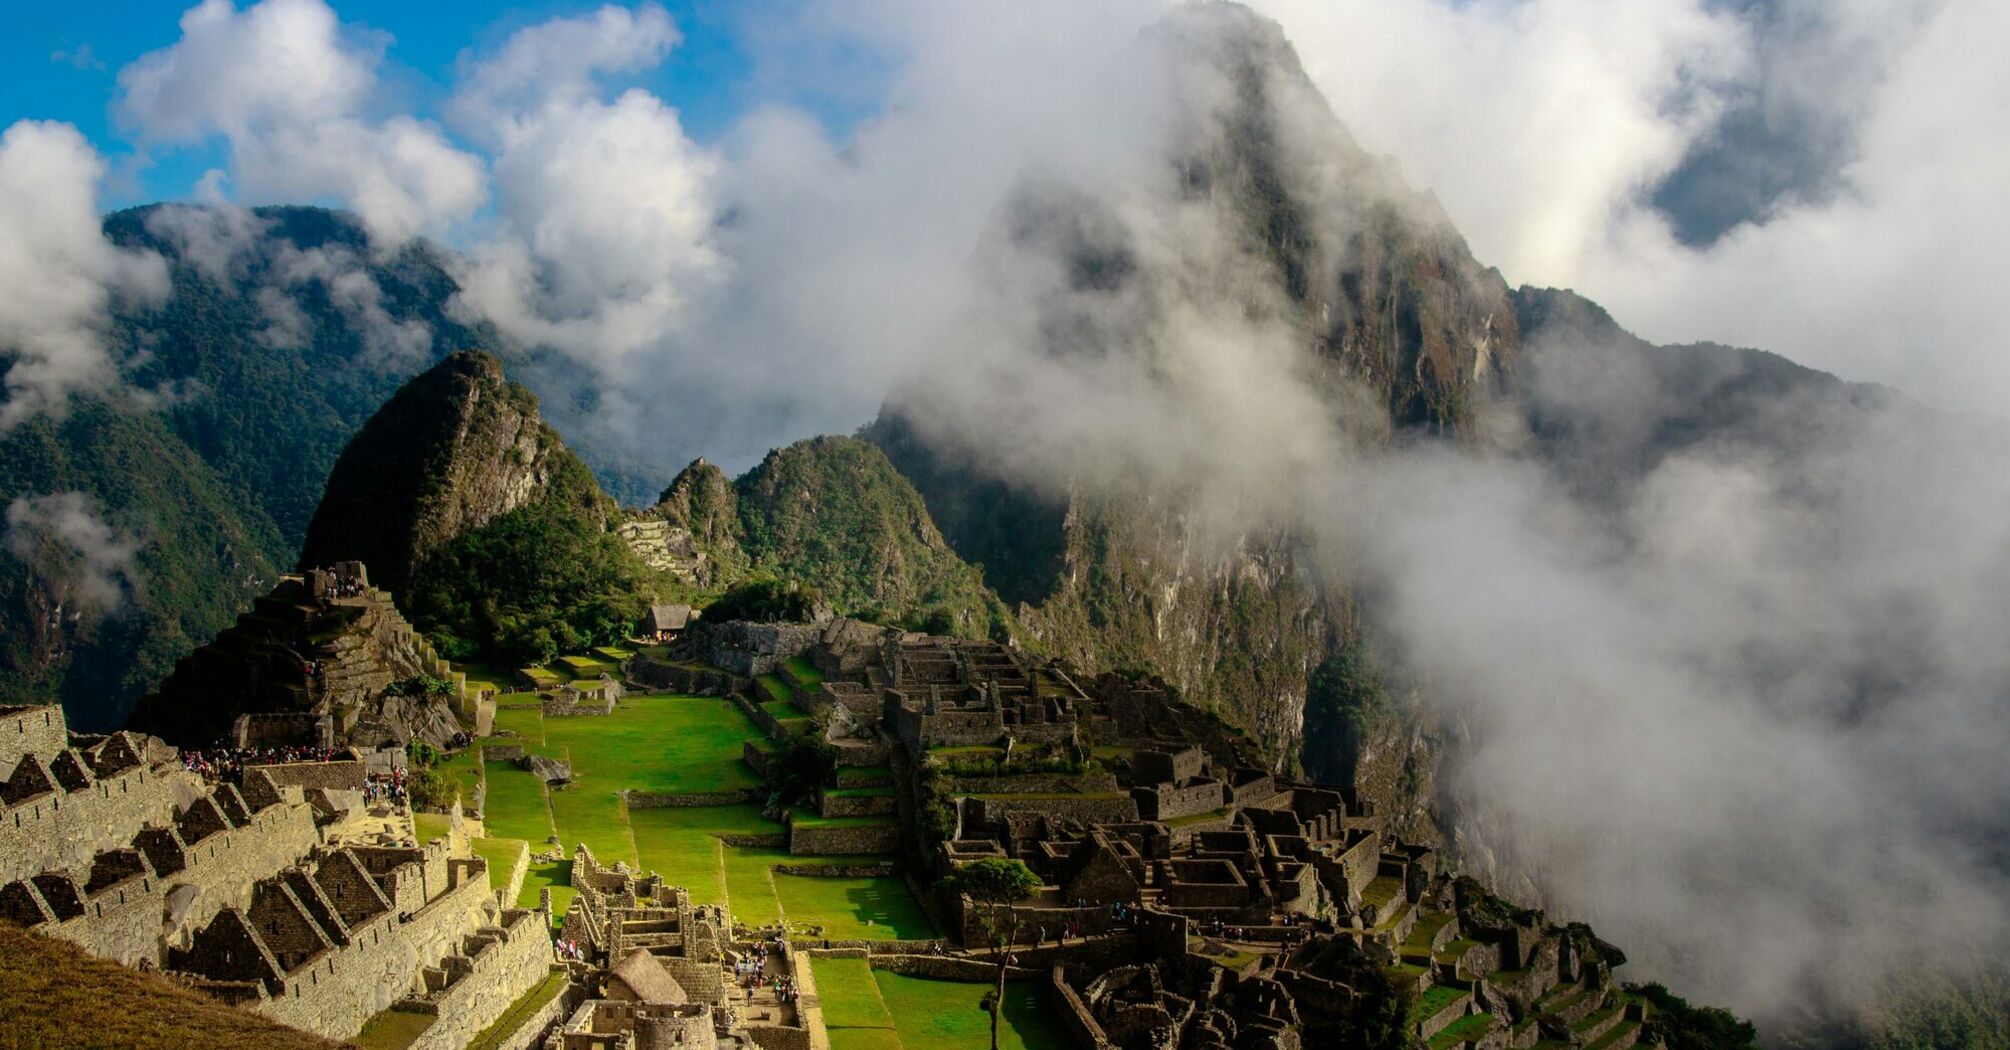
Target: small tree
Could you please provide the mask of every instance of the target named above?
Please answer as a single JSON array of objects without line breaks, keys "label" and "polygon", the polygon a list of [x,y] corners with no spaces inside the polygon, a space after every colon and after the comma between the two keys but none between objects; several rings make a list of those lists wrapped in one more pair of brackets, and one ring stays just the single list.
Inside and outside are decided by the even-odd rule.
[{"label": "small tree", "polygon": [[1020,860],[1006,858],[985,858],[959,867],[941,882],[944,887],[987,906],[979,921],[993,944],[997,963],[995,988],[985,1004],[990,1013],[991,1049],[997,1050],[999,1020],[1002,1008],[1008,956],[1005,950],[1016,934],[1016,913],[1010,905],[1032,896],[1042,885],[1040,878]]}]

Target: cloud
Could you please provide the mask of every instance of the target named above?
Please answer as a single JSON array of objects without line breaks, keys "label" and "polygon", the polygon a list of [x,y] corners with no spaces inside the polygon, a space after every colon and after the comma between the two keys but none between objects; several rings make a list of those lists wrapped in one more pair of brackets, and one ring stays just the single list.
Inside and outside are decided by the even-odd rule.
[{"label": "cloud", "polygon": [[49,57],[52,62],[68,65],[76,69],[90,71],[103,71],[107,65],[97,57],[92,46],[88,41],[73,48],[66,49],[60,48],[52,51]]},{"label": "cloud", "polygon": [[7,550],[60,590],[62,604],[75,606],[73,611],[106,614],[117,613],[135,585],[131,566],[139,548],[138,542],[117,532],[101,518],[96,500],[78,491],[43,496],[15,498],[5,511],[6,529],[0,538]]},{"label": "cloud", "polygon": [[1990,0],[1825,3],[1777,0],[1739,6],[1695,0],[1640,0],[1622,4],[1561,0],[1471,4],[1437,0],[1254,0],[1284,24],[1333,107],[1370,149],[1397,157],[1410,179],[1435,191],[1481,258],[1502,268],[1511,282],[1577,288],[1660,342],[1716,341],[1765,348],[1853,378],[1889,383],[1946,406],[2000,412],[2010,403],[2009,320],[1992,306],[2004,270],[1979,247],[2010,236],[2010,204],[1992,190],[2010,170],[2010,75],[1974,42],[2010,32],[2010,12]]},{"label": "cloud", "polygon": [[371,249],[361,251],[335,243],[305,249],[272,234],[274,223],[232,203],[220,202],[199,206],[168,204],[154,208],[145,217],[148,231],[174,247],[176,257],[207,279],[228,286],[243,287],[256,302],[266,322],[258,335],[267,346],[304,346],[313,339],[313,320],[301,303],[310,292],[340,314],[363,343],[357,364],[401,373],[420,370],[433,354],[433,330],[423,320],[394,318],[385,307],[383,290],[371,268]]},{"label": "cloud", "polygon": [[378,93],[377,72],[388,40],[347,30],[322,0],[264,0],[240,12],[229,0],[207,0],[183,14],[179,42],[143,56],[121,70],[116,113],[148,142],[189,143],[220,134],[231,146],[231,175],[243,203],[296,202],[333,198],[358,211],[375,237],[393,245],[418,234],[438,234],[471,217],[486,199],[485,175],[481,159],[454,146],[434,123],[403,114],[375,120],[368,115]]},{"label": "cloud", "polygon": [[62,413],[73,395],[109,393],[120,386],[119,364],[108,344],[108,309],[114,300],[155,301],[167,294],[166,267],[157,255],[118,250],[103,237],[94,194],[104,172],[103,162],[75,128],[65,124],[20,121],[0,135],[0,353],[6,361],[6,402],[0,406],[0,433],[39,413]]}]

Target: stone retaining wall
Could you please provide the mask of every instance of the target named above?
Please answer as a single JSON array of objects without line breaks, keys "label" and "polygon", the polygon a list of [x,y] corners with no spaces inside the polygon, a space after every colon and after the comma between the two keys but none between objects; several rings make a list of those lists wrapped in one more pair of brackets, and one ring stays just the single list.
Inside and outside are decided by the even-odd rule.
[{"label": "stone retaining wall", "polygon": [[630,789],[621,793],[631,809],[640,808],[662,808],[705,807],[735,805],[758,800],[758,792],[750,789],[730,791],[679,793],[655,793],[641,792]]},{"label": "stone retaining wall", "polygon": [[1050,969],[1051,998],[1059,1006],[1057,1012],[1075,1045],[1082,1050],[1113,1050],[1113,1045],[1084,1002],[1066,980],[1063,967],[1056,965]]},{"label": "stone retaining wall", "polygon": [[438,1019],[406,1050],[459,1050],[505,1013],[516,1000],[545,978],[553,964],[547,918],[539,911],[518,910],[507,918],[508,925],[488,931],[502,936],[466,962],[470,967],[446,988],[423,999],[408,1001],[411,1008],[429,1009]]},{"label": "stone retaining wall", "polygon": [[1000,820],[1006,813],[1037,812],[1077,819],[1086,824],[1105,823],[1129,823],[1138,821],[1137,803],[1129,797],[1114,798],[1049,798],[1031,799],[983,798],[973,799],[979,806],[978,820],[985,822]]},{"label": "stone retaining wall", "polygon": [[890,816],[896,812],[896,800],[892,794],[878,795],[837,795],[819,791],[819,812],[824,817],[837,817]]},{"label": "stone retaining wall", "polygon": [[889,877],[900,873],[900,865],[894,862],[878,862],[880,863],[851,865],[839,864],[777,864],[772,866],[772,870],[779,873],[813,877],[854,878]]},{"label": "stone retaining wall", "polygon": [[838,855],[892,853],[900,848],[900,828],[896,822],[883,825],[841,825],[811,826],[791,825],[789,835],[789,850],[793,855]]}]

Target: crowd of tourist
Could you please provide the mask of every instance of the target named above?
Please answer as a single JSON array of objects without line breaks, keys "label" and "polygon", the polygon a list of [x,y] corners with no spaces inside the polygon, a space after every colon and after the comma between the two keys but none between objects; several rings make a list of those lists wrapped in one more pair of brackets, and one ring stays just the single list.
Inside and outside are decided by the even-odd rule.
[{"label": "crowd of tourist", "polygon": [[220,747],[201,749],[182,749],[181,758],[185,770],[198,773],[210,779],[241,785],[244,769],[251,766],[303,762],[324,762],[351,757],[346,750],[330,746],[296,746],[253,748]]},{"label": "crowd of tourist", "polygon": [[558,939],[555,943],[555,951],[560,959],[568,961],[585,962],[586,958],[585,950],[577,941],[565,939]]},{"label": "crowd of tourist", "polygon": [[349,598],[361,596],[366,590],[360,578],[354,576],[339,574],[330,574],[334,577],[331,582],[329,596],[333,598]]},{"label": "crowd of tourist", "polygon": [[388,772],[371,773],[364,783],[363,792],[366,804],[389,802],[395,805],[403,805],[408,801],[407,774],[404,767],[396,767]]}]

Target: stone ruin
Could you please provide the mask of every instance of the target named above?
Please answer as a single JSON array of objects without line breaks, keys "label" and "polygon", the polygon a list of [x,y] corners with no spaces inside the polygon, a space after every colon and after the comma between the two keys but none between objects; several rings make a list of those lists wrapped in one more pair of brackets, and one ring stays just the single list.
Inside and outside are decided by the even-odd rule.
[{"label": "stone ruin", "polygon": [[461,1046],[548,974],[552,963],[546,912],[514,908],[490,887],[486,860],[452,854],[447,839],[416,847],[389,847],[345,840],[338,832],[360,796],[361,762],[345,761],[247,767],[240,786],[204,780],[158,739],[127,731],[96,738],[69,734],[60,707],[0,708],[0,801],[0,913],[9,920],[129,966],[159,971],[193,989],[301,1029],[339,1039],[353,1037],[373,1015],[393,1009],[436,1018],[415,1047]]},{"label": "stone ruin", "polygon": [[[896,796],[855,812],[834,808],[861,800],[822,792],[816,802],[825,817],[895,812],[895,806],[947,805],[954,830],[940,841],[922,843],[936,875],[985,857],[1018,858],[1042,878],[1044,890],[1007,910],[1019,953],[1051,959],[1046,969],[1064,1023],[1084,1050],[1293,1050],[1319,1042],[1314,1033],[1351,1024],[1393,982],[1427,998],[1411,1033],[1437,1050],[1582,1047],[1624,1050],[1646,1037],[1646,1003],[1622,993],[1610,972],[1624,957],[1580,928],[1561,928],[1452,877],[1433,848],[1400,840],[1356,793],[1273,773],[1243,735],[1173,697],[1162,683],[1107,674],[1088,679],[999,643],[936,638],[842,620],[764,632],[747,625],[724,625],[745,673],[775,672],[795,683],[784,661],[801,656],[824,676],[813,692],[798,681],[797,699],[839,751],[840,769],[893,765]],[[984,943],[998,915],[964,900],[941,901],[968,945]],[[787,732],[758,708],[756,695],[744,708],[780,740]],[[1063,930],[1081,938],[1074,949],[1051,946]],[[844,851],[844,844],[819,841],[801,852]],[[892,848],[877,838],[854,852]]]},{"label": "stone ruin", "polygon": [[[396,609],[389,594],[370,585],[362,563],[348,562],[285,577],[210,643],[182,658],[157,692],[141,698],[131,726],[185,746],[269,747],[347,742],[370,746],[402,745],[413,738],[442,747],[466,726],[480,728],[479,698],[467,696],[463,676],[442,660]],[[449,682],[449,698],[391,695],[387,690],[396,682],[421,675]]]}]

